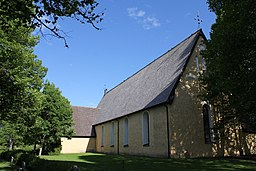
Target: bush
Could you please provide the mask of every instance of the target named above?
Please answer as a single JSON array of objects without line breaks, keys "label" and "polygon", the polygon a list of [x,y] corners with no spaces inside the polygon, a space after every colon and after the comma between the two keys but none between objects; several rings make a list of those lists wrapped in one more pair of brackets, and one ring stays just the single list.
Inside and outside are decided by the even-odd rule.
[{"label": "bush", "polygon": [[[11,156],[13,156],[15,160],[14,159],[14,164],[15,164],[20,167],[22,166],[22,164],[23,160],[26,164],[26,168],[30,171],[46,171],[44,170],[51,171],[59,171],[57,170],[64,171],[69,171],[71,167],[75,164],[74,162],[58,161],[52,161],[44,159],[41,159],[35,155],[30,152],[22,150],[15,150],[11,151],[6,151],[1,153],[1,159],[3,159],[7,161],[9,161],[11,160]],[[58,151],[58,149],[56,149],[56,154]]]},{"label": "bush", "polygon": [[20,156],[24,153],[27,153],[23,150],[14,150],[10,151],[5,151],[0,154],[0,158],[7,161],[10,161],[12,156],[14,157],[14,161],[17,161]]},{"label": "bush", "polygon": [[22,166],[22,162],[25,162],[26,163],[26,167],[30,170],[32,170],[33,166],[37,163],[38,163],[40,159],[36,156],[32,154],[21,154],[17,161],[16,165],[21,166]]},{"label": "bush", "polygon": [[35,165],[39,160],[40,159],[36,156],[27,151],[21,150],[14,150],[12,151],[6,151],[2,152],[0,156],[2,160],[10,161],[12,156],[14,157],[14,164],[16,164],[18,166],[22,166],[22,165],[23,160],[26,164],[26,167],[30,170],[32,170],[34,164]]},{"label": "bush", "polygon": [[49,155],[59,155],[61,151],[61,147],[56,147],[58,148],[54,148],[52,152],[49,152]]}]

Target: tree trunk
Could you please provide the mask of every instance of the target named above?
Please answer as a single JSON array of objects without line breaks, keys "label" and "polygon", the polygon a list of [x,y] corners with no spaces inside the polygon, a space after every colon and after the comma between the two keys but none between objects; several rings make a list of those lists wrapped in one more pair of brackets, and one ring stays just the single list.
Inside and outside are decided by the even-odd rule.
[{"label": "tree trunk", "polygon": [[41,141],[39,151],[39,156],[38,154],[39,158],[42,154],[43,149],[44,145],[44,143],[45,135],[44,135]]},{"label": "tree trunk", "polygon": [[239,155],[242,156],[244,155],[244,152],[242,143],[241,134],[240,136],[241,132],[240,129],[241,129],[239,125],[238,127],[234,121],[235,138],[236,140],[236,145],[239,151]]},{"label": "tree trunk", "polygon": [[13,146],[14,142],[10,137],[9,142],[9,149],[10,151],[13,150]]},{"label": "tree trunk", "polygon": [[243,148],[243,152],[245,152],[242,154],[247,155],[251,155],[251,153],[248,147],[246,140],[246,135],[242,130],[241,128],[239,131],[239,136],[242,148]]},{"label": "tree trunk", "polygon": [[223,128],[225,127],[221,128],[220,133],[220,139],[221,147],[220,154],[218,155],[223,156],[224,156],[225,151],[224,153],[225,149],[225,128]]},{"label": "tree trunk", "polygon": [[34,144],[33,153],[36,154],[36,147],[37,143],[35,142]]},{"label": "tree trunk", "polygon": [[39,153],[38,156],[40,157],[42,155],[42,151],[43,147],[42,145],[39,149]]}]

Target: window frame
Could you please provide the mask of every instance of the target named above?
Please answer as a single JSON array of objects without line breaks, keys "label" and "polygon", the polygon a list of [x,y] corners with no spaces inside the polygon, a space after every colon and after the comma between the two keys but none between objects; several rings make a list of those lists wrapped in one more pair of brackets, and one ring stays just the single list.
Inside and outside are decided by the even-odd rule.
[{"label": "window frame", "polygon": [[215,136],[215,132],[213,126],[212,114],[210,110],[210,106],[208,104],[204,104],[202,107],[203,120],[204,134],[205,144],[209,144],[216,143]]},{"label": "window frame", "polygon": [[150,144],[150,118],[149,113],[148,111],[144,111],[142,114],[142,142],[143,146],[149,146]]},{"label": "window frame", "polygon": [[197,55],[195,58],[195,64],[196,68],[195,66],[197,72],[201,71],[200,70],[199,61],[199,57]]},{"label": "window frame", "polygon": [[124,128],[123,133],[124,133],[123,138],[123,145],[124,147],[128,147],[129,141],[129,135],[128,137],[129,133],[129,122],[128,117],[125,117],[124,120],[123,124],[124,124],[123,130]]},{"label": "window frame", "polygon": [[114,147],[115,145],[115,123],[113,122],[111,123],[110,134],[110,147]]},{"label": "window frame", "polygon": [[101,147],[105,147],[104,146],[105,141],[104,143],[105,139],[104,141],[105,137],[105,130],[104,125],[102,125],[101,130]]}]

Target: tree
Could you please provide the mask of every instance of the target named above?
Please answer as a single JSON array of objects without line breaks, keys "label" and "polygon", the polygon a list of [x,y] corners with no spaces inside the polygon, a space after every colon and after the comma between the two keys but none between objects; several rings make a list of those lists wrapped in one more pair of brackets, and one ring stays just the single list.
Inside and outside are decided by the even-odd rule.
[{"label": "tree", "polygon": [[33,53],[33,48],[37,42],[37,38],[31,35],[31,29],[23,27],[16,28],[12,26],[9,28],[9,32],[5,32],[0,28],[0,82],[1,86],[0,93],[0,116],[2,120],[9,120],[14,122],[18,120],[20,116],[22,116],[29,112],[33,113],[33,111],[38,109],[37,105],[40,100],[40,90],[43,85],[43,79],[46,75],[47,69],[41,65],[42,63]]},{"label": "tree", "polygon": [[20,125],[10,123],[3,120],[1,120],[0,123],[0,143],[3,147],[7,147],[9,151],[10,150],[13,150],[14,146],[21,145],[23,145],[23,138],[19,133],[19,128]]},{"label": "tree", "polygon": [[[40,91],[43,85],[43,78],[45,77],[47,70],[46,68],[42,66],[42,62],[33,54],[33,48],[37,42],[37,37],[31,35],[31,29],[23,27],[15,27],[15,23],[10,25],[8,32],[4,31],[0,25],[0,96],[0,118],[2,122],[5,122],[3,126],[11,128],[14,133],[22,137],[22,136],[27,130],[27,128],[33,125],[38,112],[41,110],[42,102],[42,94]],[[15,141],[12,137],[16,136],[10,136],[13,140],[11,141]]]},{"label": "tree", "polygon": [[94,12],[96,7],[99,6],[97,2],[93,0],[32,0],[14,0],[10,1],[4,0],[0,0],[0,24],[3,30],[8,30],[10,25],[12,25],[11,21],[18,19],[17,25],[19,26],[35,28],[39,28],[40,30],[44,27],[51,31],[52,35],[64,40],[66,47],[67,45],[64,32],[58,28],[57,24],[59,19],[64,17],[68,17],[73,18],[83,24],[88,23],[92,25],[96,29],[100,29],[94,24],[101,22],[103,14],[102,12],[96,13]]},{"label": "tree", "polygon": [[[70,104],[67,99],[62,96],[60,91],[47,81],[44,85],[44,78],[47,72],[47,68],[43,67],[41,62],[33,53],[33,49],[38,41],[38,37],[36,37],[31,34],[33,30],[31,27],[24,27],[27,25],[20,19],[15,19],[13,18],[4,25],[1,19],[0,30],[0,111],[0,142],[7,145],[12,149],[15,144],[30,144],[33,142],[39,142],[50,150],[57,144],[60,143],[60,136],[71,136],[72,132],[71,126],[72,118]],[[9,1],[5,3],[16,3],[16,1]]]},{"label": "tree", "polygon": [[29,134],[33,136],[35,141],[39,143],[45,152],[46,153],[50,152],[54,150],[54,148],[60,148],[60,140],[61,136],[71,137],[73,133],[72,124],[73,123],[72,118],[72,111],[70,103],[66,98],[62,96],[61,91],[53,84],[47,81],[44,87],[42,92],[44,96],[43,103],[43,108],[38,116],[36,120],[36,124],[30,129],[35,134]]},{"label": "tree", "polygon": [[[221,138],[224,138],[225,131],[224,127],[232,124],[234,128],[249,128],[252,130],[256,130],[255,121],[256,123],[256,102],[254,97],[256,97],[256,15],[256,1],[252,0],[248,0],[244,1],[240,0],[208,0],[209,7],[217,16],[216,23],[212,25],[211,38],[207,45],[207,49],[204,55],[206,59],[207,71],[203,77],[203,82],[205,86],[205,99],[209,100],[215,107],[215,111],[219,116],[220,120],[218,122],[217,128],[221,133]],[[241,143],[241,137],[237,137],[237,144]]]}]

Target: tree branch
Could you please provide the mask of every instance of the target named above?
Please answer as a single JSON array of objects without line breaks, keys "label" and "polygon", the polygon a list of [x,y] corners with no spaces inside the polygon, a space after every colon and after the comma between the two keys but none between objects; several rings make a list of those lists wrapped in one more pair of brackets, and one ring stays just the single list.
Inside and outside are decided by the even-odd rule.
[{"label": "tree branch", "polygon": [[77,11],[79,15],[80,14],[83,18],[87,19],[87,21],[91,24],[92,24],[93,27],[97,30],[102,30],[94,24],[90,17],[86,16],[84,13],[79,10]]},{"label": "tree branch", "polygon": [[[68,45],[65,37],[60,35],[57,31],[58,31],[58,28],[56,32],[56,29],[52,28],[47,25],[36,16],[34,15],[33,17],[42,25],[53,33],[52,37],[53,36],[54,36],[58,38],[63,39],[65,46],[66,47],[68,48],[69,46]],[[41,33],[43,34],[42,31]],[[41,28],[40,29],[41,31]]]}]

